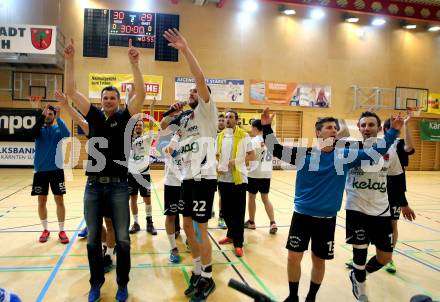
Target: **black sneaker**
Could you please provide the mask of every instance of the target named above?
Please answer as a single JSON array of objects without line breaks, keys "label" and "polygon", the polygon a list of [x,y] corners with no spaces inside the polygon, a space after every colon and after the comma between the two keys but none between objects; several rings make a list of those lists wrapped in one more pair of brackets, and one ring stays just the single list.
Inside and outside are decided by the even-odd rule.
[{"label": "black sneaker", "polygon": [[110,255],[106,254],[107,255],[104,255],[103,261],[104,269],[104,273],[107,273],[111,271],[113,267],[113,264],[112,259]]},{"label": "black sneaker", "polygon": [[195,293],[196,289],[197,286],[200,279],[201,279],[201,275],[195,275],[193,271],[190,279],[189,286],[184,292],[185,296],[191,296]]},{"label": "black sneaker", "polygon": [[146,230],[148,234],[149,233],[153,235],[157,235],[157,232],[155,228],[154,227],[153,222],[149,222],[148,224],[147,222],[147,226]]},{"label": "black sneaker", "polygon": [[212,278],[205,278],[203,277],[199,280],[195,294],[191,297],[190,302],[202,302],[206,301],[207,297],[214,291],[216,287],[215,283]]}]

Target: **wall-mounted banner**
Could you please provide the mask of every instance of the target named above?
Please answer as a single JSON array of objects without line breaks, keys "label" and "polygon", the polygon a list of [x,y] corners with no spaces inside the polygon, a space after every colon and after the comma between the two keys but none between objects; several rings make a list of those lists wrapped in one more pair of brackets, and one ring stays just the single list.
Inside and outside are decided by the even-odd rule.
[{"label": "wall-mounted banner", "polygon": [[330,107],[331,99],[331,87],[329,86],[313,84],[304,84],[281,82],[258,80],[250,80],[250,104],[264,105],[271,104],[296,106],[311,107],[326,108]]},{"label": "wall-mounted banner", "polygon": [[[210,86],[211,90],[212,99],[216,102],[228,102],[243,103],[244,97],[244,80],[222,79],[206,79],[206,83]],[[190,77],[175,77],[175,99],[178,101],[183,101],[188,99],[190,89],[195,87],[195,80]]]},{"label": "wall-mounted banner", "polygon": [[35,152],[34,142],[8,142],[0,141],[0,165],[23,165],[27,166],[29,165],[33,165],[34,156]]},{"label": "wall-mounted banner", "polygon": [[293,97],[290,102],[290,106],[312,107],[325,108],[329,108],[331,103],[331,87],[317,84],[298,84]]},{"label": "wall-mounted banner", "polygon": [[422,140],[430,141],[434,141],[436,142],[440,141],[440,120],[435,120],[437,121],[420,121],[420,136]]},{"label": "wall-mounted banner", "polygon": [[31,128],[36,124],[37,118],[41,115],[41,111],[38,111],[34,109],[24,109],[4,108],[0,108],[0,141],[27,141],[31,142],[35,141],[31,134]]},{"label": "wall-mounted banner", "polygon": [[[133,85],[133,78],[132,74],[111,74],[89,73],[89,98],[94,99],[100,99],[102,89],[106,86],[115,86],[120,91],[121,95],[121,99],[124,99],[126,96],[127,87]],[[162,99],[163,77],[155,75],[143,75],[144,79],[146,91],[146,100],[151,100],[155,97],[158,101]]]},{"label": "wall-mounted banner", "polygon": [[259,105],[268,104],[285,105],[289,105],[290,102],[294,94],[295,89],[297,85],[296,83],[276,82],[272,81],[256,80],[250,80],[250,103]]},{"label": "wall-mounted banner", "polygon": [[428,104],[428,108],[427,112],[429,113],[440,114],[440,93],[430,93],[429,96]]},{"label": "wall-mounted banner", "polygon": [[0,24],[0,53],[16,53],[39,54],[56,54],[56,43],[57,31],[56,26],[44,25],[10,25]]}]

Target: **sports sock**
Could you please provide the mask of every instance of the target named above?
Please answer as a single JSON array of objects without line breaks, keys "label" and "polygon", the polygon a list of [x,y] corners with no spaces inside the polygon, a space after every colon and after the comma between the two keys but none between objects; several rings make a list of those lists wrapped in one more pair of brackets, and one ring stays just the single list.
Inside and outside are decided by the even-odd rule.
[{"label": "sports sock", "polygon": [[373,256],[368,262],[366,265],[366,270],[368,273],[372,273],[377,271],[381,269],[384,266],[378,262],[376,256]]},{"label": "sports sock", "polygon": [[201,275],[201,258],[200,256],[198,257],[193,259],[194,270],[194,274],[197,275]]},{"label": "sports sock", "polygon": [[43,227],[43,230],[47,230],[48,228],[48,223],[47,219],[45,220],[41,220],[41,223]]},{"label": "sports sock", "polygon": [[168,239],[170,244],[171,249],[177,248],[176,247],[176,245],[175,234],[170,234],[172,235],[167,234]]},{"label": "sports sock", "polygon": [[309,291],[307,295],[306,300],[309,300],[314,301],[316,297],[316,295],[319,289],[321,284],[314,283],[312,280],[310,283]]}]

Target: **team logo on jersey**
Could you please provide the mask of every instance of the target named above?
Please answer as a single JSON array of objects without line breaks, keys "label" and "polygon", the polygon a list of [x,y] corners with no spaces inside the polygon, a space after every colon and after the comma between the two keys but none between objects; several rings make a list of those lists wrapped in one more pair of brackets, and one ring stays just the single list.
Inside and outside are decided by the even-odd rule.
[{"label": "team logo on jersey", "polygon": [[179,153],[183,154],[189,152],[193,151],[191,152],[197,153],[199,150],[199,144],[196,142],[192,142],[194,143],[183,145],[179,151]]},{"label": "team logo on jersey", "polygon": [[293,248],[298,248],[300,246],[301,238],[300,238],[297,236],[289,236],[289,245]]},{"label": "team logo on jersey", "polygon": [[31,38],[32,44],[36,49],[40,50],[44,50],[48,48],[51,44],[52,38],[52,29],[48,28],[31,28]]},{"label": "team logo on jersey", "polygon": [[385,161],[389,161],[390,156],[387,152],[383,157]]},{"label": "team logo on jersey", "polygon": [[353,181],[353,188],[358,189],[367,189],[381,191],[379,192],[385,193],[387,190],[386,186],[386,182],[381,182],[383,183],[377,182],[372,182],[372,180],[368,178],[368,182],[364,181]]}]

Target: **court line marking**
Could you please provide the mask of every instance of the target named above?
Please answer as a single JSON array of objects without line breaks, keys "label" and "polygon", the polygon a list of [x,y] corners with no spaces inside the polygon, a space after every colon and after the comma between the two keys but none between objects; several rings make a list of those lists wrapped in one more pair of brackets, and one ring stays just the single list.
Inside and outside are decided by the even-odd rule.
[{"label": "court line marking", "polygon": [[0,199],[0,203],[1,202],[6,199],[15,194],[28,187],[32,185],[29,184],[25,186],[20,189],[19,189],[16,191]]},{"label": "court line marking", "polygon": [[82,229],[82,225],[83,225],[85,221],[83,217],[81,221],[77,227],[77,231],[75,232],[71,238],[69,243],[65,249],[63,253],[45,284],[41,290],[41,291],[36,300],[36,302],[42,302],[47,292],[58,272],[60,268],[71,248],[76,239],[78,232]]},{"label": "court line marking", "polygon": [[252,269],[242,258],[243,257],[238,257],[238,259],[247,270],[254,278],[256,281],[260,286],[272,300],[276,300],[276,298],[266,285],[264,283]]},{"label": "court line marking", "polygon": [[[42,224],[40,223],[35,223],[37,224],[25,225],[19,226],[6,228],[0,229],[0,232],[8,230],[17,229],[33,226],[37,226]],[[65,221],[72,220],[80,218],[82,218],[82,216],[75,216],[77,217],[66,218]],[[54,221],[47,222],[50,224],[53,223],[58,223],[58,221],[56,220]],[[38,231],[41,232],[41,231],[42,230]]]},{"label": "court line marking", "polygon": [[401,243],[409,247],[422,252],[426,253],[426,254],[431,256],[435,258],[440,260],[440,257],[437,256],[432,254],[427,251],[424,251],[418,248],[406,243]]}]

